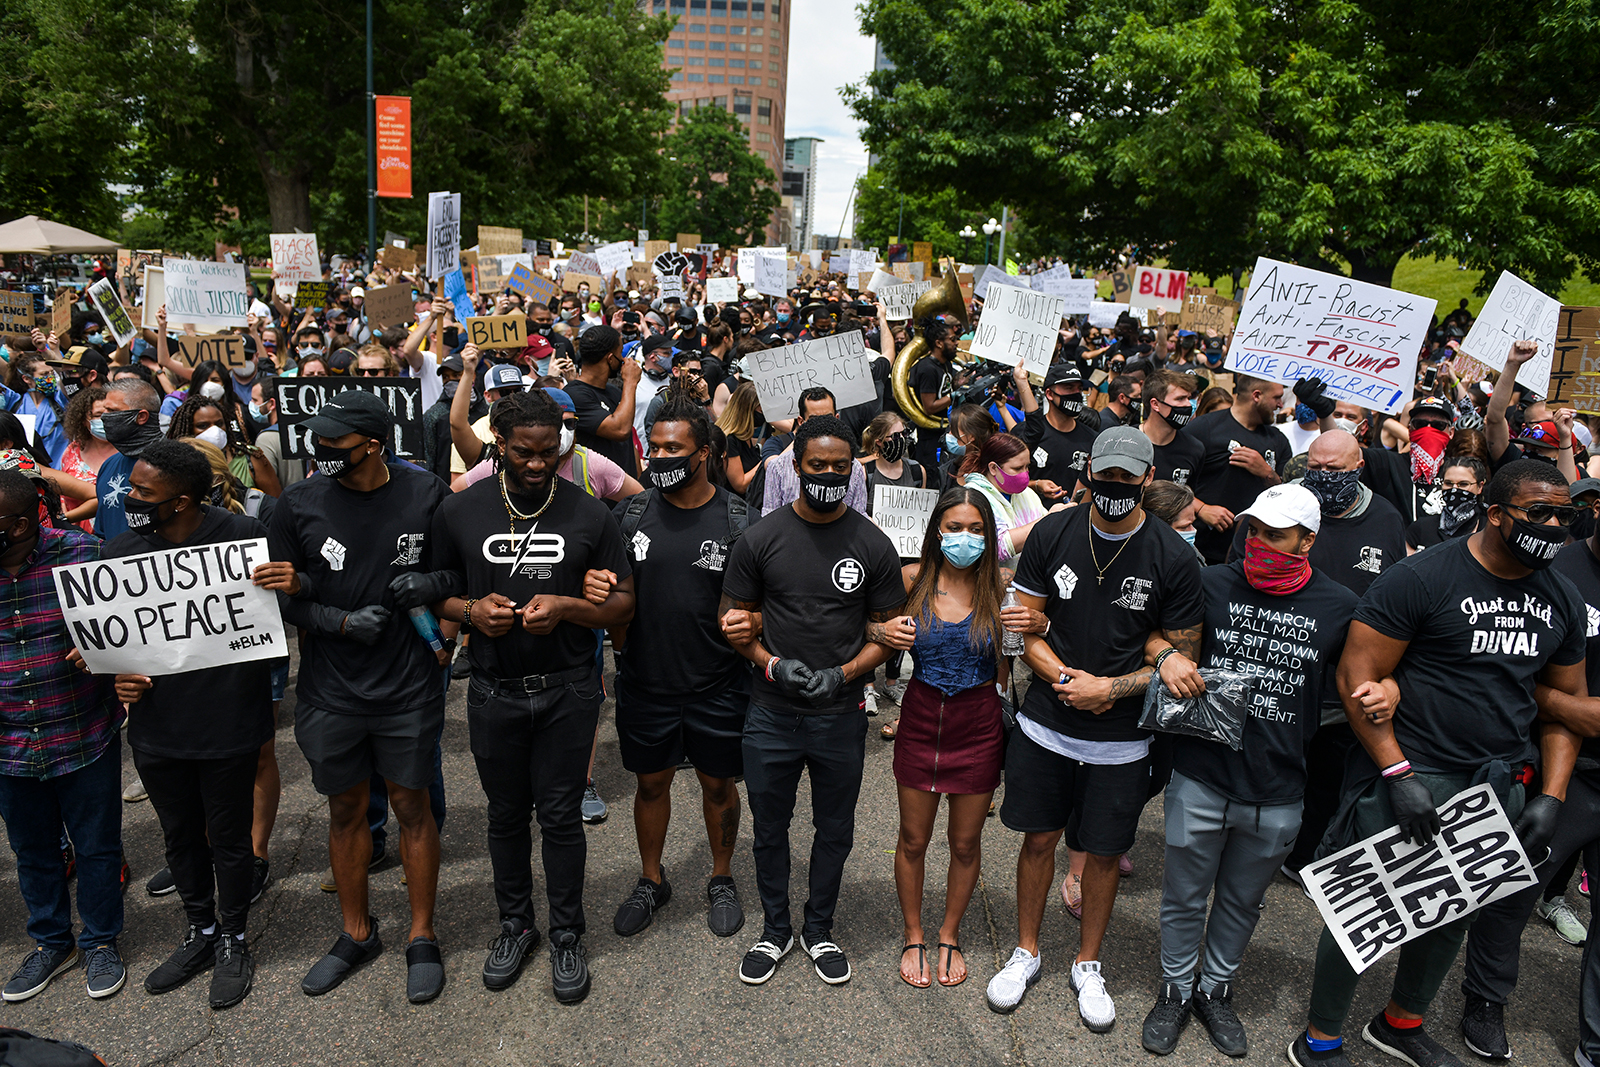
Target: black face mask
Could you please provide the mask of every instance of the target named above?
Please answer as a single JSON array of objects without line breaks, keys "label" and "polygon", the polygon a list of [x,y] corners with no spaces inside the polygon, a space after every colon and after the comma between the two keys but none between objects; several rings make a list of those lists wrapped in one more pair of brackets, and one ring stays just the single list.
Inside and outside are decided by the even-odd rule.
[{"label": "black face mask", "polygon": [[1303,486],[1317,498],[1323,515],[1332,516],[1342,515],[1355,505],[1360,495],[1360,468],[1344,471],[1337,471],[1317,469],[1308,469],[1302,479]]},{"label": "black face mask", "polygon": [[212,506],[221,507],[225,505],[225,486],[221,484],[213,485],[209,493],[209,502]]},{"label": "black face mask", "polygon": [[139,424],[138,419],[139,412],[135,410],[107,411],[102,418],[107,441],[121,453],[131,458],[137,458],[148,444],[161,436],[159,426],[150,424]]},{"label": "black face mask", "polygon": [[368,453],[364,452],[359,460],[350,458],[355,451],[365,447],[364,443],[352,449],[342,449],[326,444],[319,440],[312,440],[313,457],[319,472],[324,476],[337,479],[348,475],[365,460]]},{"label": "black face mask", "polygon": [[1568,529],[1572,539],[1580,541],[1586,541],[1594,535],[1597,527],[1597,522],[1594,510],[1586,508],[1581,512],[1579,517]]},{"label": "black face mask", "polygon": [[1447,539],[1452,538],[1465,527],[1469,533],[1476,528],[1476,520],[1483,510],[1481,497],[1464,488],[1445,488],[1442,493],[1443,507],[1439,517],[1440,534]]},{"label": "black face mask", "polygon": [[129,496],[124,498],[124,507],[127,526],[133,532],[147,536],[155,534],[158,529],[172,520],[176,514],[176,510],[165,519],[157,519],[156,515],[160,506],[177,499],[177,496],[154,502],[146,502]]},{"label": "black face mask", "polygon": [[1166,405],[1169,409],[1166,413],[1156,412],[1175,429],[1181,429],[1189,422],[1193,415],[1194,406],[1191,402],[1182,406]]},{"label": "black face mask", "polygon": [[1092,498],[1096,509],[1106,522],[1118,522],[1130,515],[1141,502],[1144,489],[1143,484],[1132,484],[1091,478],[1089,482]]},{"label": "black face mask", "polygon": [[1052,397],[1060,410],[1067,415],[1075,418],[1083,412],[1085,405],[1082,399],[1082,394],[1068,394],[1065,398],[1057,397]]},{"label": "black face mask", "polygon": [[849,488],[850,475],[830,472],[819,474],[814,474],[801,471],[800,476],[801,490],[809,506],[818,512],[829,513],[838,509],[842,504]]},{"label": "black face mask", "polygon": [[1536,571],[1548,568],[1567,540],[1568,530],[1561,526],[1536,525],[1527,521],[1513,517],[1510,535],[1502,534],[1507,548],[1515,559],[1525,567]]},{"label": "black face mask", "polygon": [[906,452],[907,442],[904,434],[894,434],[886,437],[880,442],[877,448],[877,453],[879,457],[888,462],[894,462],[900,459]]},{"label": "black face mask", "polygon": [[698,467],[690,469],[690,456],[652,458],[648,470],[652,484],[663,493],[671,493],[683,487],[698,471]]}]

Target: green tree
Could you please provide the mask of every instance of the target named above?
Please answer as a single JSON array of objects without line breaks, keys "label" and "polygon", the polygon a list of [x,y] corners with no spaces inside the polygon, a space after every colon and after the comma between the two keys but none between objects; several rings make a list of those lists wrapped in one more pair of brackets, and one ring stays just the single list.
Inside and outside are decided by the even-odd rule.
[{"label": "green tree", "polygon": [[[902,219],[902,194],[893,176],[884,170],[874,168],[867,171],[856,180],[854,237],[865,245],[887,249],[898,234],[907,244],[924,241],[932,243],[935,261],[943,255],[982,261],[985,240],[980,228],[989,217],[1000,217],[1000,202],[985,202],[947,187],[931,193],[907,192],[903,195],[903,223]],[[979,233],[970,242],[958,236],[958,231],[968,224]],[[1014,232],[1008,242],[1008,255],[1015,259],[1019,253]],[[991,241],[991,259],[998,242]]]},{"label": "green tree", "polygon": [[958,0],[866,0],[861,21],[895,63],[845,94],[866,127],[865,140],[911,188],[942,188],[1005,200],[1076,262],[1108,265],[1126,246],[1214,276],[1271,254],[1387,285],[1407,252],[1458,257],[1492,281],[1500,269],[1514,269],[1553,292],[1579,267],[1600,278],[1600,56],[1600,23],[1592,4],[1555,5],[1536,12],[1483,0],[1398,5],[1391,0]]},{"label": "green tree", "polygon": [[676,130],[664,139],[662,187],[667,190],[653,225],[665,234],[698,232],[703,241],[728,246],[763,243],[763,235],[781,201],[770,167],[748,148],[746,127],[732,113],[714,106],[691,110],[681,119]]}]

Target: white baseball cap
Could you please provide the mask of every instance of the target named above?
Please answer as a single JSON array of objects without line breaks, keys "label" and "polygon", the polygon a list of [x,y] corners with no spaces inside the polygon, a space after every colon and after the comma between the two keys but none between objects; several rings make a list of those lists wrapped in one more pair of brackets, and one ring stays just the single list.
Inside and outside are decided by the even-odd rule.
[{"label": "white baseball cap", "polygon": [[1248,516],[1253,516],[1266,526],[1276,529],[1287,529],[1296,525],[1304,527],[1314,533],[1319,532],[1322,514],[1319,500],[1304,486],[1296,484],[1282,484],[1265,489],[1248,508],[1238,514],[1237,518],[1241,520]]}]

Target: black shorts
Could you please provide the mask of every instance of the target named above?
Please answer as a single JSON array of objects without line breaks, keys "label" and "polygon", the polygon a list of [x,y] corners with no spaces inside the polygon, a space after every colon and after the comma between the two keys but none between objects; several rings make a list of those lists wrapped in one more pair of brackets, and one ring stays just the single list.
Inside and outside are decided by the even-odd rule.
[{"label": "black shorts", "polygon": [[725,690],[685,704],[668,703],[629,686],[623,674],[616,679],[616,724],[623,767],[634,774],[651,774],[674,768],[687,759],[699,771],[711,778],[733,778],[743,773],[742,742],[746,712],[749,702],[747,672],[741,672],[738,683]]},{"label": "black shorts", "polygon": [[1088,764],[1054,753],[1032,740],[1020,728],[1011,732],[1006,752],[1004,796],[999,816],[1007,828],[1024,833],[1051,833],[1064,830],[1067,847],[1099,856],[1120,856],[1132,848],[1149,789],[1149,757],[1128,764],[1108,765]]},{"label": "black shorts", "polygon": [[295,737],[312,770],[313,786],[321,795],[337,795],[367,781],[375,773],[401,788],[418,790],[427,788],[434,781],[434,751],[439,742],[444,718],[443,700],[427,708],[379,715],[355,715],[329,712],[299,701],[295,710]]}]

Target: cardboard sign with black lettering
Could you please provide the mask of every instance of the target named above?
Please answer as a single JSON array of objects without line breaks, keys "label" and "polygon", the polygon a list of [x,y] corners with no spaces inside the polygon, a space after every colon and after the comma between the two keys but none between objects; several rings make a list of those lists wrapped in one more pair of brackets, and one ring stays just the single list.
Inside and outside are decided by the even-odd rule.
[{"label": "cardboard sign with black lettering", "polygon": [[177,336],[179,351],[175,354],[191,368],[203,361],[215,360],[230,368],[247,366],[251,359],[246,352],[244,336],[235,334],[199,335],[181,334]]},{"label": "cardboard sign with black lettering", "polygon": [[70,330],[72,318],[75,306],[75,297],[73,291],[69,289],[57,291],[52,308],[52,317],[50,330],[59,337],[65,337]]},{"label": "cardboard sign with black lettering", "polygon": [[[1552,408],[1571,407],[1584,414],[1600,413],[1600,308],[1563,306],[1560,311],[1547,399],[1547,404]],[[1462,358],[1471,359],[1463,353]]]},{"label": "cardboard sign with black lettering", "polygon": [[509,228],[480,225],[477,230],[477,246],[480,256],[514,255],[522,253],[523,249],[522,229],[518,228]]},{"label": "cardboard sign with black lettering", "polygon": [[415,317],[412,286],[404,284],[394,284],[367,289],[364,301],[364,309],[369,326],[376,330],[393,326],[403,326],[409,324]]},{"label": "cardboard sign with black lettering", "polygon": [[577,292],[581,285],[587,285],[591,294],[598,294],[603,291],[606,283],[604,278],[596,274],[580,273],[569,270],[562,274],[561,284],[563,292]]},{"label": "cardboard sign with black lettering", "polygon": [[413,249],[408,249],[391,246],[386,246],[378,252],[378,262],[381,266],[403,272],[412,272],[416,270],[418,262],[418,253]]},{"label": "cardboard sign with black lettering", "polygon": [[0,334],[29,335],[34,325],[34,304],[32,295],[24,292],[4,291],[0,293]]},{"label": "cardboard sign with black lettering", "polygon": [[527,319],[525,314],[516,313],[499,316],[475,316],[464,321],[468,329],[468,342],[480,349],[521,349],[526,347],[528,338]]},{"label": "cardboard sign with black lettering", "polygon": [[394,453],[402,458],[415,459],[422,455],[421,427],[422,423],[421,382],[419,378],[361,378],[346,380],[330,377],[308,378],[277,378],[274,391],[285,455],[294,458],[309,458],[312,451],[311,434],[301,427],[330,398],[351,389],[374,393],[386,402],[395,421],[392,440],[387,443]]}]

